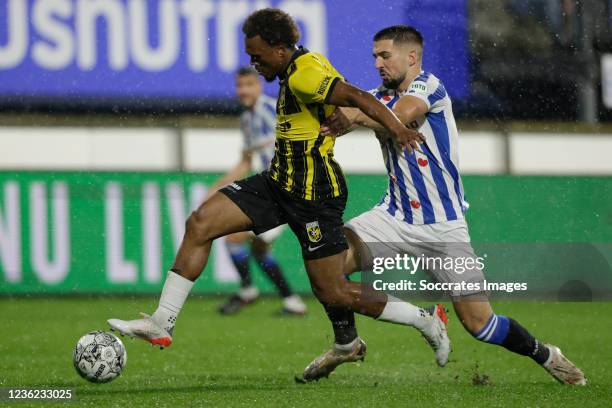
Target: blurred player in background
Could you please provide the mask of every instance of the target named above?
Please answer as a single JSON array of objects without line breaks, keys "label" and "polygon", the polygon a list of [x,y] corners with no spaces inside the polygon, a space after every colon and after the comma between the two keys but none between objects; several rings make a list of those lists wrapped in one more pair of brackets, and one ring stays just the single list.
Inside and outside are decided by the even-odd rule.
[{"label": "blurred player in background", "polygon": [[[269,170],[231,184],[215,193],[188,217],[184,238],[164,284],[158,307],[153,315],[130,321],[111,319],[107,322],[115,330],[167,348],[173,342],[172,333],[178,316],[196,279],[200,276],[207,263],[213,240],[233,233],[250,230],[258,234],[288,223],[300,243],[305,266],[314,293],[329,313],[332,308],[343,308],[375,318],[379,317],[389,305],[386,295],[359,283],[346,280],[343,269],[348,247],[342,219],[348,192],[343,172],[333,157],[335,136],[320,135],[320,126],[338,105],[358,107],[370,117],[383,125],[395,142],[405,147],[416,148],[423,137],[416,131],[409,129],[389,110],[372,95],[349,84],[324,56],[296,46],[300,36],[296,22],[283,10],[267,8],[252,13],[244,23],[245,47],[256,70],[268,81],[279,79],[280,90],[276,108],[277,118],[275,155]],[[435,350],[445,336],[445,325],[424,311],[416,316],[392,316],[387,320],[402,324],[415,319]],[[333,324],[340,323],[330,315]]]},{"label": "blurred player in background", "polygon": [[[342,134],[353,129],[358,125],[373,129],[380,143],[389,178],[388,190],[382,201],[372,209],[349,221],[346,226],[349,248],[345,269],[346,274],[362,269],[365,260],[385,251],[389,254],[407,253],[416,258],[424,253],[430,257],[475,259],[464,214],[467,208],[458,166],[458,133],[453,114],[451,101],[442,82],[432,74],[422,70],[423,36],[410,26],[393,26],[382,30],[374,36],[373,56],[383,84],[370,92],[394,112],[404,124],[421,132],[426,139],[421,149],[411,152],[393,143],[384,129],[357,109],[337,109],[321,129],[322,133]],[[454,308],[465,329],[478,340],[503,347],[515,353],[529,357],[542,366],[560,383],[584,385],[586,381],[583,372],[564,356],[558,347],[540,342],[514,319],[494,313],[486,295],[480,290],[461,289],[451,292]],[[355,336],[352,349],[344,353],[334,348],[311,363],[304,372],[305,379],[315,379],[328,375],[341,361],[353,361],[361,341],[355,332],[352,312],[346,311],[345,320],[353,323],[352,327],[346,326],[342,329]],[[483,284],[484,278],[482,270],[477,266],[463,271],[435,268],[428,270],[437,281],[453,283],[470,282]],[[393,316],[410,316],[411,310],[407,304],[396,299],[379,319],[385,320]]]},{"label": "blurred player in background", "polygon": [[[243,138],[243,148],[241,160],[209,189],[209,195],[237,180],[244,178],[253,168],[253,159],[258,160],[259,169],[267,169],[274,154],[276,115],[276,100],[264,94],[258,73],[252,67],[244,67],[237,71],[235,79],[236,93],[241,105],[245,109],[240,118],[240,125]],[[271,245],[282,233],[285,228],[284,224],[256,236],[251,232],[243,232],[227,235],[225,241],[233,263],[240,276],[241,289],[219,308],[220,313],[229,315],[237,312],[246,305],[254,302],[259,296],[259,290],[253,285],[251,273],[249,269],[249,260],[251,255],[273,283],[282,297],[284,314],[303,315],[306,311],[306,306],[297,294],[293,294],[276,260],[271,252]]]}]

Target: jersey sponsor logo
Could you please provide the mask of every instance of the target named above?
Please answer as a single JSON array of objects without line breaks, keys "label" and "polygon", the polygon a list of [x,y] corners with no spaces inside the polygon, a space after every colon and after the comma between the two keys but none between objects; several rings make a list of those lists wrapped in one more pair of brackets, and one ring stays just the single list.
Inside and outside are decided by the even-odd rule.
[{"label": "jersey sponsor logo", "polygon": [[425,84],[421,83],[418,83],[414,82],[416,83],[412,83],[410,87],[410,91],[425,92],[427,91],[427,88]]},{"label": "jersey sponsor logo", "polygon": [[328,85],[332,78],[331,76],[326,76],[321,83],[317,91],[318,94],[323,96]]},{"label": "jersey sponsor logo", "polygon": [[[306,224],[306,229],[308,237],[311,242],[316,243],[320,241],[322,237],[322,234],[318,221],[314,221]],[[313,249],[314,250],[317,248]]]},{"label": "jersey sponsor logo", "polygon": [[241,190],[242,188],[241,186],[234,182],[229,185],[229,187],[235,190]]}]

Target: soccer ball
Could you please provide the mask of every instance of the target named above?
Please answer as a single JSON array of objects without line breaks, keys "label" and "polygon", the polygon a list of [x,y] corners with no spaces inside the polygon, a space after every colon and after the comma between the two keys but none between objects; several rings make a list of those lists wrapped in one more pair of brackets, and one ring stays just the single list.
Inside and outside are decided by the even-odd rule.
[{"label": "soccer ball", "polygon": [[73,351],[73,363],[76,370],[80,376],[89,381],[95,383],[103,383],[111,381],[120,375],[127,362],[127,353],[123,344],[119,338],[110,333],[102,331],[94,331],[86,334],[79,339]]}]

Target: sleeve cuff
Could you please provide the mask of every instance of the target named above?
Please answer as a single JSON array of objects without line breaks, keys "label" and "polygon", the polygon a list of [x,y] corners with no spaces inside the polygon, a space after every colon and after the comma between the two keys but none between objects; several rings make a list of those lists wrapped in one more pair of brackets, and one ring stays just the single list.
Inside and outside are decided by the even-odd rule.
[{"label": "sleeve cuff", "polygon": [[339,80],[340,80],[340,77],[335,77],[330,84],[324,100],[324,104],[329,104],[329,98],[330,98],[334,88]]}]

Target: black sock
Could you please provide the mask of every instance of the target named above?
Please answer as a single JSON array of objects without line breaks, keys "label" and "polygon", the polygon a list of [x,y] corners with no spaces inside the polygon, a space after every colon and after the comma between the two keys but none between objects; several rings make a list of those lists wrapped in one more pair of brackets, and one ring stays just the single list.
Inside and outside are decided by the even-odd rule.
[{"label": "black sock", "polygon": [[509,322],[509,329],[506,337],[501,344],[502,346],[511,351],[526,356],[528,356],[541,365],[548,360],[550,352],[546,346],[535,338],[524,328],[517,322],[511,318],[508,318]]},{"label": "black sock", "polygon": [[354,313],[347,309],[328,306],[324,305],[325,310],[331,322],[335,337],[335,343],[343,345],[352,342],[357,336],[357,329],[356,329]]},{"label": "black sock", "polygon": [[259,265],[276,287],[282,297],[287,297],[292,295],[292,292],[279,266],[272,255],[267,251],[264,255],[254,255]]}]

